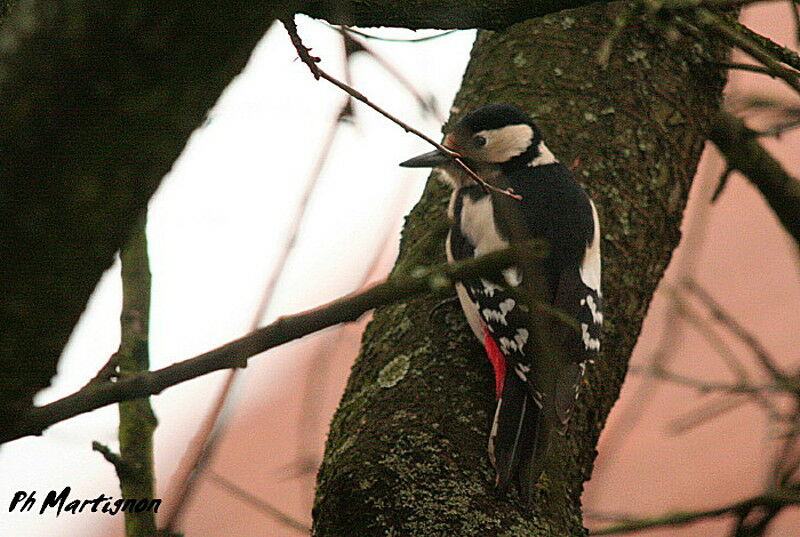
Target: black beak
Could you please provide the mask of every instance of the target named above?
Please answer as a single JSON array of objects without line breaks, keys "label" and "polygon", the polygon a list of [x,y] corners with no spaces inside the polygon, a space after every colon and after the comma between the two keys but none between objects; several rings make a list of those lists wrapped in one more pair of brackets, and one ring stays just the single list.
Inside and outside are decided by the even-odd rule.
[{"label": "black beak", "polygon": [[426,167],[436,167],[450,162],[450,157],[437,149],[433,151],[419,155],[400,163],[401,167],[415,168]]}]

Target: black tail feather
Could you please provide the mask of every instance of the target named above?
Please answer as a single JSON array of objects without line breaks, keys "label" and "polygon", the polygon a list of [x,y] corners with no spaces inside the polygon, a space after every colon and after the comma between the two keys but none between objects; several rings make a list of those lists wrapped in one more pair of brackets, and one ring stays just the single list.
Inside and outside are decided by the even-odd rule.
[{"label": "black tail feather", "polygon": [[524,497],[530,498],[541,471],[541,461],[537,461],[537,455],[543,453],[540,436],[542,419],[541,410],[532,396],[528,385],[524,382],[509,368],[505,381],[502,395],[498,402],[489,442],[489,451],[496,469],[498,489],[505,490],[514,478],[518,477],[521,492]]}]

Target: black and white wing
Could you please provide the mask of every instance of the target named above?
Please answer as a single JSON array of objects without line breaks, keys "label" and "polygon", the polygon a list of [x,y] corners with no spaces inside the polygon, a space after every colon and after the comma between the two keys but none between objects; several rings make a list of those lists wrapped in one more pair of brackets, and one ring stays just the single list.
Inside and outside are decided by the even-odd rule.
[{"label": "black and white wing", "polygon": [[601,274],[600,231],[598,218],[594,205],[590,202],[592,211],[593,229],[591,240],[586,246],[581,265],[564,268],[560,274],[553,305],[578,322],[580,332],[576,332],[575,328],[561,324],[555,331],[564,362],[556,381],[555,400],[557,415],[562,424],[566,426],[578,396],[585,369],[598,355],[600,350],[600,336],[603,320],[603,302],[601,290]]}]

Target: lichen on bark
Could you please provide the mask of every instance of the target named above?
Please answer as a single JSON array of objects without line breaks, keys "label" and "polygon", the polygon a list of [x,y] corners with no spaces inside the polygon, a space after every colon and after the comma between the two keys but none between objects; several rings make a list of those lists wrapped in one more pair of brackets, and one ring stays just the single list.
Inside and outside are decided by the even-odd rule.
[{"label": "lichen on bark", "polygon": [[[318,483],[314,514],[314,536],[460,535],[571,536],[584,534],[579,506],[583,483],[590,477],[597,439],[618,394],[648,303],[678,241],[682,213],[712,114],[718,109],[723,81],[720,72],[704,62],[702,48],[723,55],[723,48],[666,41],[657,30],[634,23],[616,39],[608,68],[599,67],[595,54],[611,27],[609,7],[596,5],[521,23],[499,32],[479,32],[450,121],[487,102],[514,102],[530,112],[540,124],[550,148],[572,168],[595,200],[603,228],[604,282],[607,310],[602,359],[590,367],[576,412],[565,437],[554,437],[534,508],[523,506],[514,492],[500,497],[492,488],[492,472],[485,448],[493,402],[491,369],[454,304],[428,318],[435,299],[422,297],[379,309],[365,332],[361,348],[339,408],[333,420]],[[406,222],[397,266],[404,269],[443,261],[442,229],[448,190],[432,180]],[[379,388],[379,372],[400,355],[408,357],[408,369],[402,381],[387,390]]]}]

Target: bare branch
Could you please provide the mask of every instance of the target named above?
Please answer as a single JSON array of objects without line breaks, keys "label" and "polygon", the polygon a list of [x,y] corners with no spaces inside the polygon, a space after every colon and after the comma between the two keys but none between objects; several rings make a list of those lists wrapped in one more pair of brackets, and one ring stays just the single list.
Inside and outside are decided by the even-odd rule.
[{"label": "bare branch", "polygon": [[344,40],[346,49],[356,52],[360,51],[365,53],[379,65],[414,97],[422,111],[428,113],[441,123],[445,120],[435,106],[435,100],[432,95],[425,97],[420,92],[396,67],[364,42],[350,35],[350,29],[344,27],[340,27],[336,29],[342,36]]},{"label": "bare branch", "polygon": [[308,67],[315,79],[323,78],[341,89],[356,99],[370,107],[408,132],[414,134],[430,144],[449,157],[486,190],[492,191],[518,200],[522,197],[514,193],[512,189],[500,189],[488,183],[474,172],[463,160],[462,156],[456,152],[437,142],[420,131],[396,117],[374,103],[360,92],[325,72],[318,65],[320,58],[310,54],[310,49],[305,46],[299,36],[293,19],[286,19],[282,21],[288,32],[291,40],[297,51],[300,58]]},{"label": "bare branch", "polygon": [[774,51],[765,49],[762,44],[752,39],[753,32],[746,34],[741,31],[742,25],[734,26],[722,17],[705,9],[699,9],[694,13],[696,21],[709,30],[717,34],[733,45],[737,47],[760,62],[774,74],[785,82],[797,92],[800,93],[800,81],[798,77],[800,73],[781,64],[780,60],[775,57]]},{"label": "bare branch", "polygon": [[[120,381],[147,372],[149,368],[149,330],[151,279],[146,228],[147,216],[146,211],[139,220],[129,241],[120,252],[122,289],[122,308],[120,318],[120,343],[117,359]],[[155,486],[153,447],[153,433],[158,423],[147,396],[122,402],[118,405],[119,421],[119,464],[115,464],[117,470],[121,492],[124,499],[153,497]],[[149,537],[156,532],[155,514],[151,510],[125,512],[125,533],[127,537]],[[132,471],[121,471],[128,468]]]},{"label": "bare branch", "polygon": [[730,166],[745,175],[761,192],[787,231],[794,239],[797,245],[800,246],[800,182],[786,172],[779,162],[772,157],[757,140],[754,132],[745,125],[743,121],[725,112],[720,112],[712,126],[709,137],[724,155]]},{"label": "bare branch", "polygon": [[432,40],[447,36],[457,31],[457,29],[452,29],[428,36],[416,38],[388,38],[369,34],[355,29],[348,26],[339,26],[339,28],[347,32],[367,39],[386,42],[405,43],[418,43]]},{"label": "bare branch", "polygon": [[636,366],[630,366],[629,372],[635,374],[641,374],[648,375],[680,385],[695,389],[701,392],[720,392],[742,394],[749,394],[767,392],[779,392],[788,390],[786,386],[778,384],[753,384],[746,382],[729,383],[708,381],[679,374],[660,368],[644,368]]},{"label": "bare branch", "polygon": [[[451,289],[454,281],[488,275],[514,264],[510,250],[502,250],[472,260],[450,265],[446,264],[433,267],[418,267],[405,274],[399,274],[360,293],[348,295],[311,310],[279,318],[269,325],[213,350],[155,371],[129,376],[116,382],[87,387],[58,401],[30,410],[12,427],[0,432],[0,443],[40,433],[49,426],[64,420],[114,403],[157,394],[170,387],[217,370],[246,366],[248,358],[267,350],[336,324],[353,321],[373,308],[426,292],[438,292]],[[547,246],[537,241],[530,243],[530,255],[543,256],[547,250]]]},{"label": "bare branch", "polygon": [[653,528],[679,526],[689,524],[700,520],[734,514],[745,513],[757,507],[782,507],[800,504],[800,494],[787,492],[755,496],[751,498],[729,505],[714,509],[688,512],[678,512],[657,517],[628,521],[598,530],[591,531],[589,535],[607,535],[633,533]]},{"label": "bare branch", "polygon": [[120,455],[114,452],[107,446],[97,441],[92,441],[92,450],[101,454],[105,460],[113,466],[118,477],[122,478],[127,470],[126,466]]},{"label": "bare branch", "polygon": [[777,75],[772,71],[764,66],[738,62],[717,62],[716,65],[726,69],[731,69],[751,72],[768,75],[774,79]]},{"label": "bare branch", "polygon": [[792,67],[800,72],[800,55],[795,51],[789,48],[779,44],[745,26],[732,17],[724,17],[733,28],[771,54],[781,62]]}]

